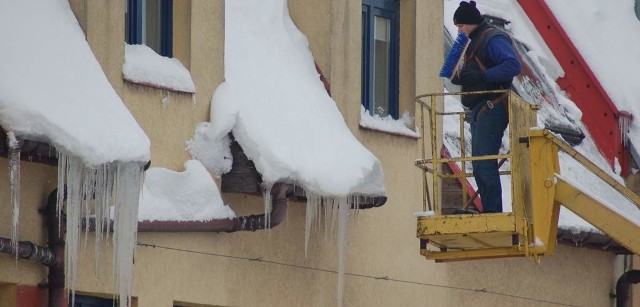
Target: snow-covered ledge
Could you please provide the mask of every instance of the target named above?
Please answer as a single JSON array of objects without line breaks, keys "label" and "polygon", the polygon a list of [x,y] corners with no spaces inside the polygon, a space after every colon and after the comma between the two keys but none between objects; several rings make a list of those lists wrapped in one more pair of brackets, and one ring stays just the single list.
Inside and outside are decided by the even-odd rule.
[{"label": "snow-covered ledge", "polygon": [[390,115],[382,117],[376,114],[372,116],[362,105],[361,107],[360,128],[379,131],[401,136],[418,139],[419,139],[421,134],[409,127],[414,124],[414,119],[410,116],[409,112],[405,112],[401,118],[397,120]]},{"label": "snow-covered ledge", "polygon": [[133,45],[125,44],[125,61],[122,70],[124,79],[129,82],[171,91],[190,94],[195,93],[195,86],[189,71],[178,59],[165,57],[158,54],[146,45]]},{"label": "snow-covered ledge", "polygon": [[[150,141],[108,81],[85,38],[67,0],[34,0],[30,1],[3,1],[0,10],[0,34],[4,43],[0,49],[0,125],[11,137],[9,141],[12,191],[14,211],[14,239],[17,231],[19,204],[19,158],[20,140],[34,140],[54,145],[58,153],[58,210],[66,210],[66,277],[73,294],[78,260],[80,220],[84,208],[91,208],[99,221],[109,220],[109,207],[115,205],[116,230],[113,236],[115,276],[121,304],[127,307],[131,292],[133,253],[135,246],[138,204],[142,187],[143,166],[150,160]],[[87,199],[86,195],[95,195],[95,201]],[[98,243],[103,237],[96,237]]]},{"label": "snow-covered ledge", "polygon": [[[311,225],[320,214],[322,203],[324,209],[335,209],[339,218],[339,273],[337,303],[341,307],[344,282],[346,243],[350,207],[361,196],[385,196],[384,175],[380,161],[353,136],[336,105],[321,82],[305,35],[297,28],[289,15],[287,0],[226,0],[225,5],[225,81],[217,89],[212,99],[211,122],[202,123],[187,146],[193,156],[219,176],[231,170],[230,132],[261,175],[266,191],[275,183],[284,182],[304,187],[307,200],[307,220],[305,237],[308,242]],[[265,195],[265,203],[268,204],[269,195]]]}]

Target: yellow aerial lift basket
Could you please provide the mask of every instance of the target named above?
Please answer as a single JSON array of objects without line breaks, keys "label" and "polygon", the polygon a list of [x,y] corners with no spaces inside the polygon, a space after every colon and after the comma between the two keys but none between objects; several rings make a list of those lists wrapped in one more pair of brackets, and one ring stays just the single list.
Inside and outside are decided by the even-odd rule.
[{"label": "yellow aerial lift basket", "polygon": [[[539,263],[541,256],[552,256],[555,249],[560,203],[636,254],[640,254],[640,226],[631,221],[564,179],[560,174],[558,150],[563,150],[639,208],[640,198],[608,175],[549,131],[537,127],[536,106],[527,102],[512,91],[484,91],[486,92],[444,93],[421,95],[416,98],[420,111],[422,137],[422,158],[415,161],[416,166],[423,170],[423,212],[417,217],[417,236],[420,240],[420,250],[422,255],[437,262],[508,257],[527,257]],[[511,171],[500,174],[511,174],[512,212],[500,213],[443,215],[440,190],[442,178],[452,178],[465,179],[474,175],[466,172],[465,162],[483,159],[509,159]],[[509,133],[510,151],[506,154],[476,157],[465,156],[464,123],[464,112],[442,112],[443,98],[448,95],[466,95],[496,93],[501,93],[508,95]],[[437,150],[441,144],[442,134],[437,128],[442,116],[458,116],[460,123],[460,140],[461,156],[443,158]],[[451,162],[461,163],[461,174],[443,174],[441,164]],[[463,204],[467,201],[466,185],[462,184]],[[431,157],[427,157],[427,137],[430,141]]]}]

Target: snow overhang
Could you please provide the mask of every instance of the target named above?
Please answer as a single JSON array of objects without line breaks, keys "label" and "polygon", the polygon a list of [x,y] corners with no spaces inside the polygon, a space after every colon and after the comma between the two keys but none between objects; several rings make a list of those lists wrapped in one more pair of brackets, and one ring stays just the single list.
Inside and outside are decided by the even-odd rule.
[{"label": "snow overhang", "polygon": [[150,141],[128,110],[107,79],[92,51],[67,1],[61,0],[49,1],[3,1],[0,10],[0,29],[3,39],[3,45],[0,49],[0,124],[6,132],[13,132],[18,138],[40,141],[54,145],[58,150],[80,158],[86,166],[93,166],[115,161],[146,162],[150,159]]},{"label": "snow overhang", "polygon": [[253,163],[267,185],[279,182],[287,182],[303,187],[306,192],[324,197],[385,196],[384,177],[380,161],[355,138],[347,126],[335,103],[326,91],[318,75],[306,36],[297,29],[289,15],[286,1],[278,1],[277,5],[264,6],[261,10],[250,9],[243,1],[227,1],[225,9],[225,82],[218,87],[212,100],[211,123],[201,123],[189,145],[190,152],[200,161],[219,175],[230,172],[232,157],[229,147],[231,141],[227,133],[231,132],[246,155]]}]

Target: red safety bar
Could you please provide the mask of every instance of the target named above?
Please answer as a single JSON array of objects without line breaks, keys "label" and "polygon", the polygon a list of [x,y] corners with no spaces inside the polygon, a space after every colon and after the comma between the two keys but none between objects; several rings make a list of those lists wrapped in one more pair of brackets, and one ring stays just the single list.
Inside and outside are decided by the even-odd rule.
[{"label": "red safety bar", "polygon": [[[482,203],[480,197],[477,197],[475,188],[471,184],[466,177],[462,178],[458,178],[459,183],[466,186],[466,190],[469,197],[475,197],[473,203],[476,208],[479,212],[483,212],[483,208]],[[462,173],[462,171],[456,162],[449,161],[447,163],[450,168],[454,174],[458,174]],[[441,156],[444,158],[451,158],[451,155],[447,148],[443,145],[441,149]],[[465,207],[461,209],[466,209]]]}]

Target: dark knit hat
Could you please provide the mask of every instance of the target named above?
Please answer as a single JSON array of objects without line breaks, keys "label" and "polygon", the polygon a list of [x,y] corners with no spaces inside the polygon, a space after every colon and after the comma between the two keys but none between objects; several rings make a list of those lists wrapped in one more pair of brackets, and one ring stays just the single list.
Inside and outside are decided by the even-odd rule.
[{"label": "dark knit hat", "polygon": [[480,24],[483,19],[479,11],[476,7],[476,2],[472,1],[468,2],[462,1],[459,5],[454,14],[453,18],[454,24]]}]

